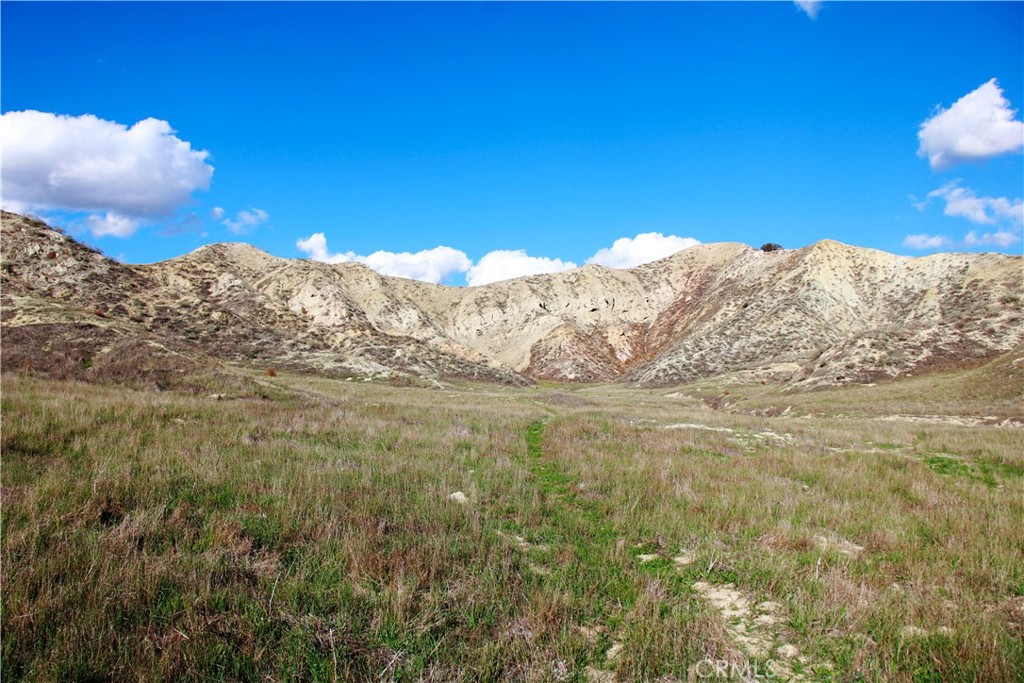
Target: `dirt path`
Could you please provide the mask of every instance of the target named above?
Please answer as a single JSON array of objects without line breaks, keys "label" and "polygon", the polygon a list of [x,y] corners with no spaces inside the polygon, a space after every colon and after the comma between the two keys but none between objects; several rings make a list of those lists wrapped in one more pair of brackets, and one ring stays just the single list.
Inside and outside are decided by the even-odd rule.
[{"label": "dirt path", "polygon": [[[590,503],[578,497],[571,478],[560,469],[559,464],[546,456],[543,449],[544,430],[551,417],[531,421],[526,431],[527,456],[524,463],[542,493],[553,500],[544,543],[528,540],[535,535],[528,529],[500,533],[507,542],[527,557],[527,566],[546,580],[569,581],[585,577],[587,558],[607,558],[607,552],[625,543],[622,533],[603,520],[599,510]],[[747,660],[747,671],[761,671],[777,681],[812,681],[812,663],[784,635],[785,609],[776,602],[760,601],[731,584],[715,584],[684,579],[694,560],[693,554],[683,551],[670,559],[659,552],[647,552],[638,544],[631,551],[635,566],[643,574],[653,574],[670,581],[677,589],[669,598],[683,600],[695,593],[709,610],[720,617],[732,647]],[[580,624],[576,627],[594,646],[595,654],[583,672],[584,679],[595,682],[616,680],[615,672],[628,647],[621,634],[604,624],[621,622],[606,608],[599,618],[588,624]],[[576,567],[553,564],[556,548],[573,545]],[[588,530],[583,536],[578,533],[581,528]],[[695,671],[691,670],[687,676],[692,679]],[[829,668],[817,664],[814,669]]]}]

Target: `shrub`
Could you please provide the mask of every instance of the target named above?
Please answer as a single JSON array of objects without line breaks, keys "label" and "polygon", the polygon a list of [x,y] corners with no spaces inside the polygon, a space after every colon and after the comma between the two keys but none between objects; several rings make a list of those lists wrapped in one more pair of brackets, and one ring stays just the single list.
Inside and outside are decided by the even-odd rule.
[{"label": "shrub", "polygon": [[782,250],[783,248],[782,246],[776,243],[766,243],[761,246],[761,251],[770,252],[778,250]]}]

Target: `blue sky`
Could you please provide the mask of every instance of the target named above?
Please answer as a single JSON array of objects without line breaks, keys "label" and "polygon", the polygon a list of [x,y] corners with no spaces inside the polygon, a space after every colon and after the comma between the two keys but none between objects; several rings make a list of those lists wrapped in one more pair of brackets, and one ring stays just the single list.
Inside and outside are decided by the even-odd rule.
[{"label": "blue sky", "polygon": [[381,271],[460,284],[589,261],[626,266],[697,241],[777,242],[794,248],[827,238],[904,254],[956,251],[1020,252],[1024,128],[1018,111],[1024,104],[1024,6],[1020,3],[821,3],[807,13],[793,3],[22,3],[1,4],[4,205],[46,217],[109,254],[131,262],[160,261],[215,241],[244,240],[279,256],[366,261]]}]

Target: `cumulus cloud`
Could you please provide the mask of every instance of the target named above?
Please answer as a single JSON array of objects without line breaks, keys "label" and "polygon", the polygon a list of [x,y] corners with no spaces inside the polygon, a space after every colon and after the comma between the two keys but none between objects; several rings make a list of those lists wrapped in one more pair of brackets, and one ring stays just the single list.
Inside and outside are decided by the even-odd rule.
[{"label": "cumulus cloud", "polygon": [[950,246],[952,242],[949,238],[941,235],[915,234],[904,237],[903,246],[910,248],[921,250],[938,249]]},{"label": "cumulus cloud", "polygon": [[354,260],[343,254],[333,254],[329,252],[327,245],[327,241],[324,233],[315,233],[306,238],[300,238],[296,243],[296,247],[310,259],[327,263],[340,263]]},{"label": "cumulus cloud", "polygon": [[126,238],[135,233],[141,223],[138,219],[120,214],[116,212],[108,212],[102,215],[92,213],[79,223],[91,232],[95,237],[112,236]]},{"label": "cumulus cloud", "polygon": [[[324,233],[315,233],[296,242],[296,247],[309,258],[326,263],[356,262],[365,264],[381,274],[405,277],[439,284],[454,273],[465,273],[468,286],[480,286],[504,280],[533,275],[559,272],[579,267],[575,262],[555,258],[531,256],[524,250],[497,250],[487,253],[474,264],[463,251],[443,246],[415,253],[378,251],[368,255],[360,255],[353,252],[330,252]],[[611,247],[599,250],[586,262],[616,268],[627,268],[657,260],[699,243],[696,239],[653,232],[616,240]]]},{"label": "cumulus cloud", "polygon": [[698,240],[690,237],[666,236],[658,232],[640,233],[634,238],[625,237],[616,240],[610,248],[602,248],[585,262],[589,264],[596,264],[614,268],[630,268],[664,258],[686,248],[699,244]]},{"label": "cumulus cloud", "polygon": [[366,265],[382,275],[402,277],[434,283],[439,283],[452,274],[466,272],[473,264],[464,252],[445,246],[440,246],[414,253],[378,251],[366,256],[360,255],[350,251],[341,253],[332,253],[328,248],[325,233],[315,233],[307,238],[299,239],[296,243],[297,248],[313,260],[334,264],[349,262],[357,262]]},{"label": "cumulus cloud", "polygon": [[795,4],[810,18],[814,21],[822,5],[822,0],[794,0]]},{"label": "cumulus cloud", "polygon": [[921,124],[918,134],[920,144],[918,156],[927,157],[932,168],[936,170],[944,170],[960,162],[984,159],[1002,154],[1015,152],[1024,147],[1024,123],[1014,118],[1017,112],[1011,108],[1001,89],[994,78],[962,97],[948,109],[938,109],[937,113]]},{"label": "cumulus cloud", "polygon": [[220,221],[225,215],[225,210],[221,207],[213,207],[210,212],[210,216],[215,220]]},{"label": "cumulus cloud", "polygon": [[[256,208],[249,208],[251,209],[239,211],[233,219],[225,219],[221,222],[234,234],[242,234],[259,225],[265,222],[269,219],[269,214],[262,209]],[[224,210],[219,207],[215,207],[212,213],[217,214],[224,215]]]},{"label": "cumulus cloud", "polygon": [[575,263],[555,258],[529,256],[525,250],[498,250],[487,253],[479,262],[468,269],[466,278],[468,286],[479,286],[498,281],[531,275],[559,272],[578,267]]},{"label": "cumulus cloud", "polygon": [[945,201],[944,214],[951,217],[962,217],[979,224],[992,224],[1003,222],[1018,224],[1024,223],[1024,202],[1020,199],[1011,200],[1005,197],[979,197],[972,189],[960,186],[960,180],[954,180],[929,193],[928,200],[939,199]]},{"label": "cumulus cloud", "polygon": [[208,189],[214,168],[207,163],[209,152],[193,149],[190,143],[178,138],[168,122],[152,118],[127,126],[90,115],[68,116],[30,110],[6,113],[0,116],[0,133],[3,139],[2,177],[5,206],[26,210],[59,210],[89,213],[83,224],[96,235],[130,236],[141,224],[165,219],[190,201],[193,192]]},{"label": "cumulus cloud", "polygon": [[439,246],[428,250],[423,250],[414,253],[378,251],[364,257],[355,258],[381,274],[409,278],[438,284],[451,274],[466,272],[472,264],[464,252],[445,246]]},{"label": "cumulus cloud", "polygon": [[964,243],[970,246],[977,246],[994,245],[1005,248],[1021,240],[1021,228],[1014,228],[999,230],[992,232],[986,232],[980,235],[975,231],[969,232],[964,238]]}]

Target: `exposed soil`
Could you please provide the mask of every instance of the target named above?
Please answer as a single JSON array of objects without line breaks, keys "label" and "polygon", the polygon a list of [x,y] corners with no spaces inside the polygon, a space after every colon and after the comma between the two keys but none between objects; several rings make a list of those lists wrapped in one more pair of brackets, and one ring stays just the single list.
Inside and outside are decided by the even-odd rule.
[{"label": "exposed soil", "polygon": [[[741,373],[800,389],[872,381],[951,367],[975,367],[1024,343],[1024,257],[991,254],[941,254],[915,260],[826,241],[801,249],[765,253],[740,244],[703,244],[629,271],[593,266],[468,288],[447,287],[380,275],[359,264],[334,265],[274,257],[245,244],[211,244],[181,257],[150,265],[123,265],[34,219],[5,212],[2,218],[2,322],[6,366],[54,375],[114,380],[137,363],[143,377],[178,372],[183,366],[227,362],[375,379],[474,380],[513,384],[542,380],[585,382],[624,380],[652,386],[676,384],[726,373]],[[111,362],[103,372],[81,366],[102,358]]]}]

